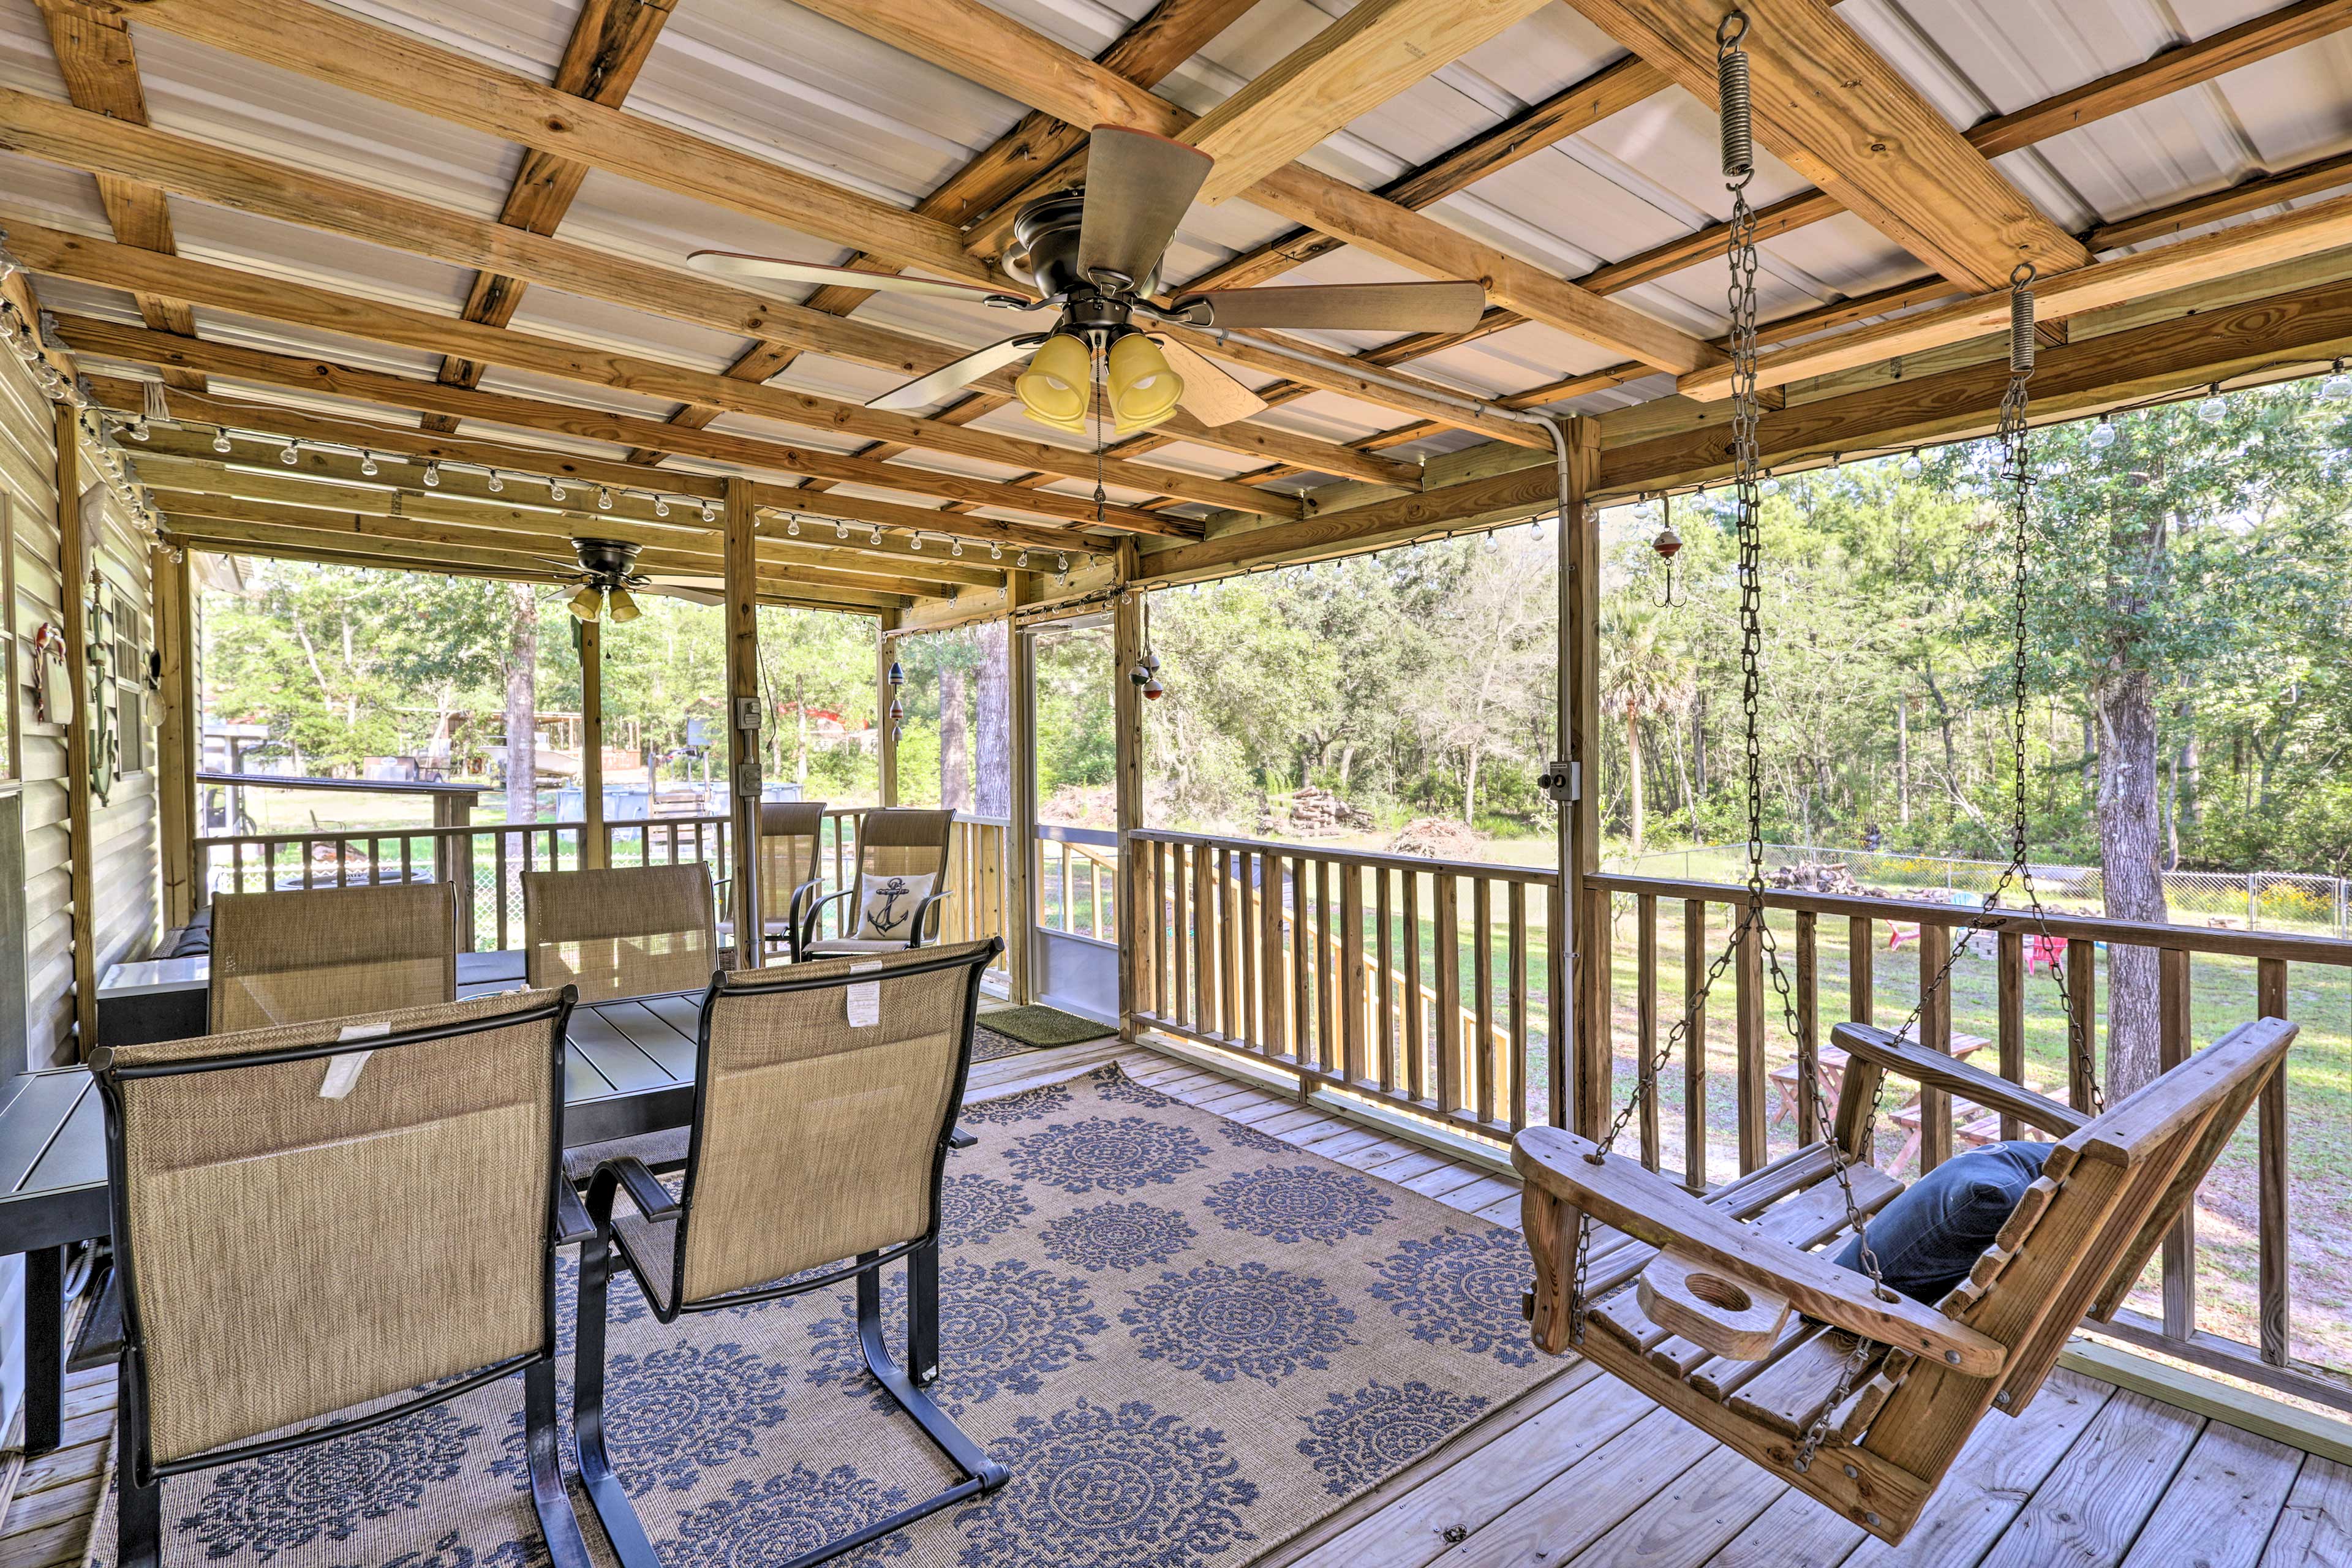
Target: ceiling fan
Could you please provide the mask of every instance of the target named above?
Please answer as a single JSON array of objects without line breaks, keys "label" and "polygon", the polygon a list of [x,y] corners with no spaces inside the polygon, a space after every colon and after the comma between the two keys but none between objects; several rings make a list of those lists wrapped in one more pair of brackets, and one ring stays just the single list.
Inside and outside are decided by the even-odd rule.
[{"label": "ceiling fan", "polygon": [[1485,311],[1485,290],[1470,281],[1265,288],[1181,294],[1164,308],[1153,300],[1164,252],[1214,161],[1195,148],[1148,132],[1100,124],[1089,135],[1085,186],[1031,200],[1015,216],[1003,269],[1036,290],[1037,299],[973,285],[711,250],[690,254],[688,267],[721,278],[818,284],[967,299],[1006,309],[1058,310],[1048,331],[1020,334],[975,352],[872,399],[866,406],[900,412],[924,406],[999,369],[1027,360],[1013,386],[1030,418],[1083,435],[1100,356],[1115,431],[1122,436],[1161,423],[1181,407],[1207,426],[1222,425],[1264,410],[1264,401],[1201,355],[1135,321],[1202,328],[1275,328],[1441,332],[1467,331]]},{"label": "ceiling fan", "polygon": [[633,570],[643,547],[637,542],[589,538],[571,539],[577,563],[548,562],[568,567],[565,580],[581,583],[580,591],[566,604],[572,616],[583,621],[594,621],[608,611],[614,624],[625,624],[641,615],[630,590],[709,605],[723,604],[722,580],[715,577],[643,575]]}]

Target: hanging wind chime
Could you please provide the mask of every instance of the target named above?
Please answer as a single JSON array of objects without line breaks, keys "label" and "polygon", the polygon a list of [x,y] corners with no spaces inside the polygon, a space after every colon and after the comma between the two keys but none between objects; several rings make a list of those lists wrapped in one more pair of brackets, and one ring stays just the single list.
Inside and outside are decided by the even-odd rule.
[{"label": "hanging wind chime", "polygon": [[1676,596],[1675,589],[1675,562],[1684,543],[1673,527],[1671,517],[1671,493],[1661,493],[1662,528],[1651,542],[1651,547],[1660,561],[1663,576],[1663,593],[1654,602],[1661,607],[1675,607],[1685,601]]},{"label": "hanging wind chime", "polygon": [[887,718],[891,725],[891,739],[895,742],[901,738],[905,708],[898,692],[907,679],[902,666],[895,657],[887,673],[887,681],[891,690],[891,698],[887,710]]},{"label": "hanging wind chime", "polygon": [[1150,633],[1150,602],[1148,595],[1141,597],[1139,610],[1141,625],[1141,653],[1129,672],[1129,679],[1140,689],[1144,699],[1155,700],[1164,694],[1165,688],[1157,676],[1161,664],[1151,646]]}]

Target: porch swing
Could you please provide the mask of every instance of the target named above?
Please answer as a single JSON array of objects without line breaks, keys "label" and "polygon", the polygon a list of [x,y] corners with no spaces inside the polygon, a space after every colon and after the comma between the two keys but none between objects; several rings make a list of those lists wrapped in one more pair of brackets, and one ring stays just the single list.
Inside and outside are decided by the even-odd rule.
[{"label": "porch swing", "polygon": [[[1515,1142],[1513,1163],[1525,1178],[1523,1223],[1538,1277],[1528,1308],[1536,1343],[1553,1354],[1573,1350],[1885,1542],[1902,1542],[1986,1413],[2021,1414],[2044,1382],[2079,1320],[2113,1315],[2287,1051],[2296,1027],[2277,1017],[2247,1022],[2111,1108],[2101,1109],[2094,1050],[2053,965],[2076,1080],[2090,1087],[2088,1111],[2063,1105],[1920,1044],[1915,1029],[1966,943],[1933,975],[1903,1030],[1840,1024],[1831,1037],[1850,1056],[1832,1112],[1815,1075],[1801,1074],[1823,1137],[1702,1197],[1612,1149],[1743,940],[1753,931],[1802,1058],[1811,1057],[1765,914],[1758,709],[1760,637],[1755,222],[1744,193],[1752,170],[1744,15],[1733,11],[1717,33],[1725,176],[1730,192],[1733,403],[1748,825],[1747,900],[1729,940],[1638,1086],[1598,1142],[1556,1128],[1528,1128]],[[1869,1242],[1869,1219],[1904,1189],[1870,1157],[1879,1103],[1890,1075],[2001,1113],[2054,1140],[2035,1179],[1966,1278],[1932,1306],[1888,1289]],[[2011,376],[1999,426],[2013,536],[2014,798],[2010,865],[1969,932],[2010,928],[1999,900],[2016,882],[2042,936],[2048,932],[2026,854],[2025,621],[2032,479],[2025,403],[2035,354],[2031,268],[2011,276]],[[1852,1237],[1863,1273],[1833,1262],[1826,1247]]]}]

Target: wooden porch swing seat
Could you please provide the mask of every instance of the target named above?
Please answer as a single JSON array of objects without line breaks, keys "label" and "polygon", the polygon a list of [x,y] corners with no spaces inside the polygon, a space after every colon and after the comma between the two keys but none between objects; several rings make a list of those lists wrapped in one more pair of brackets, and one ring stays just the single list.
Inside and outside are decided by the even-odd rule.
[{"label": "wooden porch swing seat", "polygon": [[[1889,1543],[1903,1540],[1986,1412],[2022,1413],[2081,1320],[2111,1318],[2287,1051],[2296,1026],[2271,1016],[2246,1024],[2095,1119],[1879,1028],[1842,1024],[1832,1037],[1851,1056],[1828,1141],[1811,1143],[1699,1199],[1668,1178],[1558,1128],[1531,1128],[1518,1135],[1513,1162],[1526,1179],[1523,1218],[1538,1276],[1528,1307],[1537,1344],[1553,1354],[1573,1350]],[[2041,1173],[1969,1277],[1936,1305],[1876,1296],[1869,1279],[1830,1260],[1849,1233],[1834,1152],[1843,1150],[1858,1210],[1875,1213],[1902,1188],[1866,1160],[1870,1108],[1887,1073],[2011,1115],[2057,1140]],[[1590,1305],[1581,1346],[1570,1343],[1580,1213],[1620,1233],[1596,1232],[1583,1291]],[[1871,1345],[1843,1401],[1830,1407],[1859,1339]],[[1820,1450],[1801,1468],[1803,1439],[1822,1422]]]}]

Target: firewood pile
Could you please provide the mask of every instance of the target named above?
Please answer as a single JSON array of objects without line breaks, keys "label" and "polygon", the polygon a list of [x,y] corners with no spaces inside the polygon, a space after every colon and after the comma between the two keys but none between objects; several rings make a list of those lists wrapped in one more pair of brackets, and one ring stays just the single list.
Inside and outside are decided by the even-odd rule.
[{"label": "firewood pile", "polygon": [[1775,888],[1819,893],[1857,895],[1873,890],[1864,889],[1857,881],[1851,868],[1843,862],[1801,862],[1774,868],[1767,874],[1768,884]]},{"label": "firewood pile", "polygon": [[1423,817],[1411,821],[1393,837],[1386,847],[1390,853],[1447,859],[1476,858],[1479,839],[1472,828],[1455,819]]},{"label": "firewood pile", "polygon": [[1348,804],[1328,790],[1309,786],[1287,795],[1273,796],[1260,816],[1260,833],[1285,831],[1307,837],[1353,831],[1368,831],[1375,826],[1370,813]]}]

